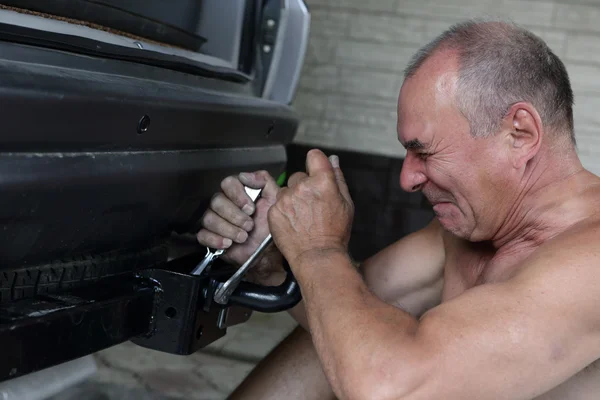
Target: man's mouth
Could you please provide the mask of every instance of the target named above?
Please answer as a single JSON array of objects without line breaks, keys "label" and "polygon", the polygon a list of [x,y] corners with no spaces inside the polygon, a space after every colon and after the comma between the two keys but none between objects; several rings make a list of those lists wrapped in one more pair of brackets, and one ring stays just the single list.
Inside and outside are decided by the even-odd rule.
[{"label": "man's mouth", "polygon": [[434,212],[438,215],[448,211],[448,208],[454,204],[452,200],[439,196],[434,196],[430,197],[426,196],[433,209]]},{"label": "man's mouth", "polygon": [[427,199],[429,203],[433,206],[440,204],[451,203],[452,201],[446,199],[438,198],[437,199],[435,198],[432,199],[426,196]]},{"label": "man's mouth", "polygon": [[444,203],[449,203],[453,202],[451,197],[450,196],[446,197],[443,193],[436,193],[428,194],[428,193],[424,191],[423,193],[426,198],[428,201],[432,206],[437,204]]},{"label": "man's mouth", "polygon": [[437,202],[434,204],[432,204],[433,211],[439,216],[440,215],[445,215],[450,211],[449,208],[454,204],[450,202]]}]

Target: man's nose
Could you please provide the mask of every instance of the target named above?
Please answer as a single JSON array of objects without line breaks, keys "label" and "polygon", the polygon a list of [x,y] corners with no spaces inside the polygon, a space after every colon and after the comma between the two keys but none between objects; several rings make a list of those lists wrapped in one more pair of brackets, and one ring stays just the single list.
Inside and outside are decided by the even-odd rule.
[{"label": "man's nose", "polygon": [[408,152],[402,166],[400,177],[400,185],[403,190],[407,192],[413,192],[421,190],[423,186],[426,182],[427,178],[423,171],[422,161],[420,160],[414,155]]}]

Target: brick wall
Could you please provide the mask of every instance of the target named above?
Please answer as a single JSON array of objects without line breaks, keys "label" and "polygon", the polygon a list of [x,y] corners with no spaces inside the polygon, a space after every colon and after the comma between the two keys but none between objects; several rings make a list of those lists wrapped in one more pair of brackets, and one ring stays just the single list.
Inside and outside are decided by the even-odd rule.
[{"label": "brick wall", "polygon": [[306,61],[297,96],[294,103],[303,120],[295,142],[302,144],[339,148],[394,157],[403,157],[404,151],[396,140],[396,99],[402,80],[402,70],[414,52],[450,25],[469,17],[483,16],[507,18],[530,29],[544,39],[567,66],[575,93],[575,123],[579,152],[585,167],[600,175],[600,25],[600,0],[345,0],[306,0],[312,15],[311,37]]}]

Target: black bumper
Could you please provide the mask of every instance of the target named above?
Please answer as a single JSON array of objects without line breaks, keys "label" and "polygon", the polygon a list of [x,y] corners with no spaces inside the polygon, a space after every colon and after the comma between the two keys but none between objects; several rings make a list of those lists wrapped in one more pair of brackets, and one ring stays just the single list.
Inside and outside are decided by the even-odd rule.
[{"label": "black bumper", "polygon": [[250,83],[237,83],[202,77],[136,63],[85,56],[0,41],[0,262],[0,268],[11,268],[58,258],[97,253],[115,249],[142,248],[175,231],[193,231],[209,198],[226,175],[265,168],[275,176],[282,171],[286,162],[285,146],[291,142],[298,124],[297,117],[289,107],[253,97]]}]

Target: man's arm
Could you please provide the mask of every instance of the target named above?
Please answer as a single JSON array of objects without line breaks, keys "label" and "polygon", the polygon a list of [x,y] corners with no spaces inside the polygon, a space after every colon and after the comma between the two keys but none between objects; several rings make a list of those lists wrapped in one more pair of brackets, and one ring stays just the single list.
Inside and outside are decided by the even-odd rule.
[{"label": "man's arm", "polygon": [[[443,269],[445,261],[445,254],[443,238],[443,231],[437,219],[433,219],[426,227],[404,237],[366,260],[360,265],[359,270],[367,286],[372,293],[386,303],[400,308],[417,317],[426,311],[440,303],[443,283]],[[292,316],[303,328],[308,330],[308,323],[303,300],[298,305],[289,311]]]},{"label": "man's arm", "polygon": [[425,228],[408,235],[366,260],[360,267],[360,271],[368,288],[381,300],[393,306],[398,307],[416,317],[440,303],[442,294],[445,257],[443,230],[435,217]]},{"label": "man's arm", "polygon": [[600,299],[597,240],[600,233],[600,222],[551,239],[514,270],[515,276],[505,282],[478,286],[426,313],[419,319],[382,301],[372,294],[348,258],[347,247],[353,212],[353,205],[337,159],[328,160],[322,152],[311,150],[307,155],[307,174],[296,174],[290,178],[288,188],[281,191],[268,216],[269,225],[275,242],[290,264],[302,290],[313,342],[328,379],[338,397],[350,399],[397,399],[412,400],[438,398],[449,399],[529,399],[554,388],[600,356],[600,315],[596,310]]},{"label": "man's arm", "polygon": [[[441,291],[441,271],[444,257],[440,225],[435,220],[428,227],[405,237],[364,262],[360,267],[370,288],[385,301],[401,307],[416,315],[438,302]],[[267,222],[267,212],[275,201],[280,188],[266,170],[226,177],[221,183],[221,192],[214,194],[209,208],[202,218],[203,229],[198,232],[198,239],[201,244],[215,248],[225,248],[224,243],[228,240],[231,246],[222,257],[233,264],[241,265],[270,232]],[[257,266],[251,269],[249,275],[255,282],[269,286],[277,286],[285,280],[286,273],[281,267],[282,260],[281,255],[276,249],[270,249]],[[307,328],[306,316],[302,302],[289,312],[303,327]],[[244,186],[262,189],[261,198],[254,204],[245,191]]]},{"label": "man's arm", "polygon": [[520,266],[515,277],[503,283],[485,284],[467,291],[462,295],[427,312],[418,320],[407,313],[386,304],[371,293],[343,253],[320,254],[320,259],[305,257],[293,268],[303,290],[312,335],[326,374],[338,397],[356,399],[530,399],[546,392],[563,382],[600,356],[600,315],[597,311],[600,295],[598,284],[600,255],[590,239],[600,235],[600,227],[596,226],[546,244]]},{"label": "man's arm", "polygon": [[[437,220],[433,220],[428,226],[423,229],[406,236],[363,262],[360,267],[365,283],[375,296],[416,316],[420,315],[428,309],[440,303],[445,255],[441,228]],[[266,357],[251,373],[230,397],[231,400],[254,398],[264,400],[276,399],[303,400],[325,400],[335,398],[331,388],[324,374],[309,334],[302,328],[298,328]],[[292,315],[308,330],[303,302],[293,310]]]}]

